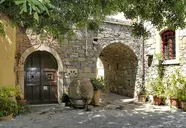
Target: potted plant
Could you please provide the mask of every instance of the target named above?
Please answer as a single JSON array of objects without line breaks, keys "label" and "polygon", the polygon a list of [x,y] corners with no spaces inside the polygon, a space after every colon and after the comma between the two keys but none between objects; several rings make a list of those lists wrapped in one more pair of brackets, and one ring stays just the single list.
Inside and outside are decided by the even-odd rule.
[{"label": "potted plant", "polygon": [[171,74],[171,75],[168,80],[167,83],[167,87],[166,91],[167,89],[166,94],[168,98],[169,96],[170,100],[170,105],[172,106],[179,107],[180,103],[179,104],[179,100],[182,96],[182,93],[183,91],[181,87],[181,85],[182,85],[184,81],[184,77],[180,74],[179,70],[176,70],[176,73]]},{"label": "potted plant", "polygon": [[163,81],[164,79],[164,72],[165,70],[162,58],[163,58],[162,55],[163,54],[156,54],[156,57],[159,63],[158,62],[157,69],[157,77],[153,78],[151,81],[146,84],[147,95],[148,94],[149,96],[149,94],[153,96],[153,99],[154,105],[158,105],[165,104],[165,86]]},{"label": "potted plant", "polygon": [[0,120],[11,120],[14,114],[15,116],[18,112],[18,107],[15,101],[12,100],[8,98],[2,98],[1,96],[0,101]]},{"label": "potted plant", "polygon": [[150,95],[154,96],[153,97],[153,101],[154,105],[159,105],[164,104],[165,98],[165,87],[163,82],[161,78],[157,77],[158,78],[153,79],[148,83],[146,85],[147,94]]},{"label": "potted plant", "polygon": [[145,103],[147,100],[146,91],[145,93],[145,89],[144,86],[138,94],[138,102],[140,102]]},{"label": "potted plant", "polygon": [[17,85],[15,91],[15,98],[16,96],[17,103],[22,104],[26,104],[26,101],[28,100],[24,99],[24,95],[23,92],[20,91],[20,87],[21,86]]},{"label": "potted plant", "polygon": [[93,78],[90,80],[92,84],[94,91],[93,98],[93,102],[94,106],[99,106],[100,105],[99,100],[100,100],[101,92],[104,88],[104,81],[103,77],[99,77],[101,78]]},{"label": "potted plant", "polygon": [[0,88],[0,120],[8,120],[12,119],[12,116],[18,113],[18,107],[16,101],[15,103],[15,98],[11,98],[15,96],[15,89],[11,87],[2,87],[4,88]]},{"label": "potted plant", "polygon": [[186,110],[186,88],[184,86],[184,89],[183,89],[179,98],[180,104],[180,108],[182,108],[185,112]]},{"label": "potted plant", "polygon": [[186,81],[185,76],[182,75],[179,70],[176,70],[176,74],[172,75],[172,78],[175,78],[170,82],[174,82],[172,84],[173,88],[175,86],[174,90],[177,90],[173,92],[177,92],[178,106],[180,108],[184,109],[185,112],[186,110]]}]

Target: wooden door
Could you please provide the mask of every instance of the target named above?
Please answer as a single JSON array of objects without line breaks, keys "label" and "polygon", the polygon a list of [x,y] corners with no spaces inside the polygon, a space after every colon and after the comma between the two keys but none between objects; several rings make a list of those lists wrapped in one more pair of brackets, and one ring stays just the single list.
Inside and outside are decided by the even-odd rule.
[{"label": "wooden door", "polygon": [[53,103],[57,102],[57,74],[56,76],[57,68],[57,62],[53,56],[49,53],[44,51],[37,51],[28,56],[25,63],[25,85],[24,90],[25,98],[27,99],[28,103],[33,104],[49,103]]}]

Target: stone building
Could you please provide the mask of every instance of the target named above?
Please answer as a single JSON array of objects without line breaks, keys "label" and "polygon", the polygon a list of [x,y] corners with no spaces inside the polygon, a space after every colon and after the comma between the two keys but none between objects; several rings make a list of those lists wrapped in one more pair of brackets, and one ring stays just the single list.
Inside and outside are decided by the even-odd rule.
[{"label": "stone building", "polygon": [[145,56],[144,54],[145,60],[145,81],[148,81],[156,77],[157,75],[157,68],[158,60],[157,56],[158,54],[161,55],[161,59],[163,60],[163,64],[165,69],[164,74],[164,78],[168,77],[177,70],[178,68],[185,77],[186,75],[185,73],[186,69],[186,33],[185,29],[178,29],[174,31],[169,28],[166,27],[161,29],[160,31],[157,31],[153,26],[148,24],[147,27],[151,32],[151,36],[149,39],[145,40]]},{"label": "stone building", "polygon": [[[107,18],[101,25],[102,31],[95,33],[83,30],[75,30],[75,36],[70,40],[64,39],[61,43],[50,36],[44,36],[35,33],[30,30],[26,30],[17,27],[16,32],[16,63],[15,65],[17,82],[21,87],[26,97],[30,103],[49,103],[59,101],[63,93],[66,93],[70,82],[76,76],[89,79],[94,77],[103,76],[104,73],[105,86],[107,86],[111,92],[131,97],[136,97],[142,86],[143,76],[146,82],[147,81],[157,76],[157,67],[158,61],[155,54],[162,54],[163,63],[165,67],[165,77],[169,74],[176,70],[174,68],[179,68],[184,75],[186,68],[186,49],[185,40],[186,31],[179,29],[175,31],[168,28],[165,28],[160,31],[158,31],[151,25],[147,23],[146,26],[151,32],[151,36],[144,41],[144,47],[141,39],[137,39],[132,36],[131,29],[131,25],[132,21],[121,21],[110,18]],[[143,47],[144,49],[144,56],[143,53]]]},{"label": "stone building", "polygon": [[[35,33],[30,30],[25,30],[22,28],[16,28],[16,60],[17,60],[15,65],[17,82],[21,87],[24,92],[26,98],[28,99],[29,103],[49,103],[59,101],[63,93],[67,92],[67,88],[71,80],[76,76],[89,79],[95,77],[96,77],[104,72],[105,85],[109,88],[110,91],[115,93],[132,97],[136,96],[137,91],[141,84],[142,74],[142,44],[140,39],[136,39],[132,37],[131,28],[131,21],[121,21],[110,18],[107,18],[101,25],[102,31],[95,33],[83,30],[75,32],[75,36],[70,40],[64,39],[63,42],[59,42],[50,36],[43,37],[43,36]],[[99,65],[103,65],[100,69]]]}]

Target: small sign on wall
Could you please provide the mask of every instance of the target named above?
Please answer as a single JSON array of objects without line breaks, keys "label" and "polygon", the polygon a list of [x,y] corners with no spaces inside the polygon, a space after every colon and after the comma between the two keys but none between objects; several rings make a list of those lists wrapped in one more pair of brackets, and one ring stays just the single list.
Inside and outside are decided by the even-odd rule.
[{"label": "small sign on wall", "polygon": [[47,91],[48,89],[48,87],[47,86],[43,86],[43,90]]}]

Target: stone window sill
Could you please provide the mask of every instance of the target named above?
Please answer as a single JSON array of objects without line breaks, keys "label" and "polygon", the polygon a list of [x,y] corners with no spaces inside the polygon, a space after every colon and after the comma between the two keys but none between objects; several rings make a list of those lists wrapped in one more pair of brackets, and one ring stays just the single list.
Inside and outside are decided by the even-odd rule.
[{"label": "stone window sill", "polygon": [[175,59],[173,60],[164,60],[163,64],[166,65],[175,65],[179,64],[179,60]]}]

